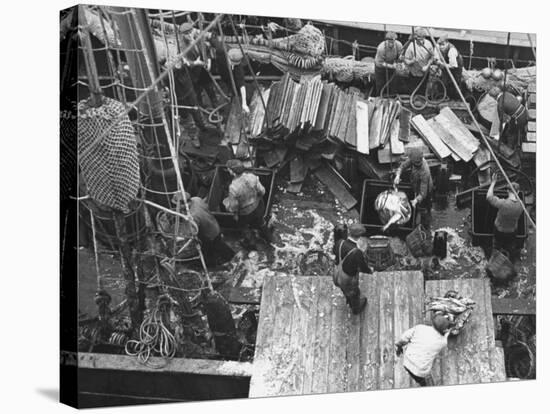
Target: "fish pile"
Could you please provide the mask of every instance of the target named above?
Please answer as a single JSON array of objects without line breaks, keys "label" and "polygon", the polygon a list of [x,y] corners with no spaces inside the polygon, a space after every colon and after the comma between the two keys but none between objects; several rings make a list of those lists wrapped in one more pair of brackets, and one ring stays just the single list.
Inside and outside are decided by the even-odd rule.
[{"label": "fish pile", "polygon": [[384,224],[383,231],[387,230],[392,224],[402,225],[406,223],[410,220],[412,212],[412,208],[410,203],[406,194],[395,189],[392,189],[381,192],[377,197],[375,201],[375,209],[379,215],[380,221]]},{"label": "fish pile", "polygon": [[456,291],[450,290],[442,297],[430,297],[426,305],[426,310],[434,312],[434,314],[442,314],[450,320],[453,326],[450,332],[451,335],[458,335],[465,324],[468,320],[474,308],[475,302],[471,299],[462,297]]}]

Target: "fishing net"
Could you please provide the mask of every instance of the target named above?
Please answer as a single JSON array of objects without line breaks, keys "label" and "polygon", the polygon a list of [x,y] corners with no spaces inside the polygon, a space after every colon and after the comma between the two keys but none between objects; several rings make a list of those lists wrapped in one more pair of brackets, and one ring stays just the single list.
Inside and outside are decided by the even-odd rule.
[{"label": "fishing net", "polygon": [[374,73],[374,62],[357,61],[350,58],[334,57],[327,57],[324,62],[321,72],[325,75],[340,82],[350,82],[354,80],[364,81],[370,78]]},{"label": "fishing net", "polygon": [[140,182],[137,144],[133,127],[127,115],[123,104],[113,99],[104,97],[102,106],[92,108],[87,101],[81,101],[78,105],[78,152],[80,167],[90,195],[94,200],[106,206],[125,212],[129,212],[128,203],[136,198],[139,188]]},{"label": "fishing net", "polygon": [[76,195],[77,159],[77,142],[76,138],[77,128],[77,115],[72,111],[65,110],[60,112],[60,143],[61,147],[60,172],[60,185],[61,199],[65,200],[71,195]]}]

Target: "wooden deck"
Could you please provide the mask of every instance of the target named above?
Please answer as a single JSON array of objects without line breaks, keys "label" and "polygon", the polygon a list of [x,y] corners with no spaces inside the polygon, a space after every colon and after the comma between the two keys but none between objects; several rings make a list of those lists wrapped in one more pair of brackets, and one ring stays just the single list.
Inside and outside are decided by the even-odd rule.
[{"label": "wooden deck", "polygon": [[494,382],[505,381],[505,374],[503,349],[495,346],[494,326],[489,279],[462,279],[460,280],[450,280],[430,281],[426,282],[425,293],[426,297],[433,296],[442,296],[449,290],[456,290],[462,295],[470,298],[476,302],[475,308],[463,330],[457,337],[449,337],[448,347],[436,360],[432,369],[432,374],[435,384],[449,385]]},{"label": "wooden deck", "polygon": [[[360,289],[368,297],[368,305],[365,312],[358,316],[352,315],[340,290],[334,286],[330,277],[300,277],[268,276],[264,281],[254,364],[251,381],[249,396],[256,397],[405,388],[416,386],[402,367],[402,358],[395,358],[394,343],[406,329],[424,321],[423,309],[424,299],[424,280],[421,272],[416,271],[380,272],[373,275],[361,275]],[[435,362],[434,379],[436,384],[449,384],[499,381],[504,379],[503,353],[495,348],[489,285],[481,280],[445,281],[428,282],[430,295],[438,294],[440,289],[454,288],[471,297],[480,305],[482,312],[474,312],[465,332],[457,339],[450,340],[450,350]]]}]

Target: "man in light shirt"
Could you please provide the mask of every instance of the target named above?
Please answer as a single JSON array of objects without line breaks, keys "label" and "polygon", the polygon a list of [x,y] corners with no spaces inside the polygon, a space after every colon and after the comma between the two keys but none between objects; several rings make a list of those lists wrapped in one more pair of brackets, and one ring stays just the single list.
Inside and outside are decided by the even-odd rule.
[{"label": "man in light shirt", "polygon": [[375,59],[375,80],[377,95],[381,96],[382,89],[386,83],[385,94],[395,93],[394,88],[389,88],[395,84],[395,81],[390,81],[395,73],[396,65],[398,63],[403,46],[401,42],[397,38],[396,33],[390,31],[386,33],[384,42],[380,43],[377,48]]},{"label": "man in light shirt", "polygon": [[443,81],[447,89],[447,95],[452,99],[459,99],[460,97],[444,66],[447,66],[456,82],[459,87],[461,87],[463,67],[463,59],[455,46],[448,41],[448,35],[444,34],[438,40],[438,64],[442,67],[443,73]]},{"label": "man in light shirt", "polygon": [[450,321],[443,315],[437,314],[432,319],[432,326],[425,325],[421,324],[417,325],[403,333],[399,341],[395,343],[397,356],[402,355],[404,346],[404,361],[403,365],[405,369],[414,380],[421,386],[428,386],[427,378],[429,378],[434,361],[438,354],[447,347],[447,341],[451,325]]},{"label": "man in light shirt", "polygon": [[[410,42],[404,54],[404,61],[409,70],[409,87],[411,92],[415,89],[422,80],[424,75],[427,73],[434,58],[434,51],[432,43],[426,39],[427,31],[425,28],[419,27],[415,29],[414,37],[414,41]],[[423,93],[424,84],[418,92]]]}]

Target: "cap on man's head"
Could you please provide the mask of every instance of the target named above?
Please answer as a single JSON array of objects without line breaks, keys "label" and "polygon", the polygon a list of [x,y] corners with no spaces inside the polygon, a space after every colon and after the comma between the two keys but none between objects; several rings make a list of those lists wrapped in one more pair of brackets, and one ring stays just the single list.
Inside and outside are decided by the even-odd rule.
[{"label": "cap on man's head", "polygon": [[240,49],[233,48],[228,51],[228,56],[230,61],[234,64],[238,64],[242,61],[243,57],[243,55]]},{"label": "cap on man's head", "polygon": [[411,147],[409,151],[409,158],[412,163],[412,164],[417,165],[421,163],[424,158],[422,149],[418,147]]},{"label": "cap on man's head", "polygon": [[[520,185],[516,182],[512,182],[512,186],[513,190],[517,193],[519,193],[520,189]],[[512,192],[512,189],[509,188],[508,191]]]},{"label": "cap on man's head", "polygon": [[488,93],[491,97],[495,98],[501,93],[501,89],[499,87],[495,86],[492,86],[488,92]]},{"label": "cap on man's head", "polygon": [[417,27],[415,30],[415,37],[418,38],[425,38],[428,34],[426,29],[422,27]]},{"label": "cap on man's head", "polygon": [[442,34],[444,35],[441,35],[437,41],[438,44],[440,44],[444,43],[448,41],[448,35],[446,34]]},{"label": "cap on man's head", "polygon": [[227,161],[226,166],[229,169],[238,175],[243,173],[245,169],[244,165],[241,160],[235,159],[231,159]]},{"label": "cap on man's head", "polygon": [[388,31],[385,36],[385,39],[388,40],[396,40],[397,38],[397,37],[396,33],[392,31]]},{"label": "cap on man's head", "polygon": [[[173,195],[171,202],[175,205],[179,202],[178,201],[182,202],[183,201],[182,197],[181,192],[179,192]],[[189,201],[191,197],[191,196],[188,192],[184,192],[184,194],[185,200]]]},{"label": "cap on man's head", "polygon": [[366,231],[365,226],[359,223],[353,223],[349,228],[349,235],[354,238],[356,238],[361,237],[366,235]]},{"label": "cap on man's head", "polygon": [[440,314],[436,314],[432,319],[432,326],[442,335],[444,335],[446,331],[450,328],[451,324],[451,323],[448,318],[444,317],[446,316]]},{"label": "cap on man's head", "polygon": [[191,32],[193,28],[194,27],[192,23],[189,22],[185,22],[180,25],[179,28],[180,33],[186,34]]}]

